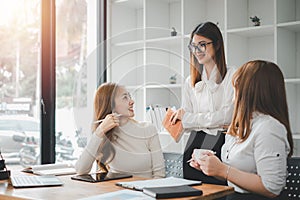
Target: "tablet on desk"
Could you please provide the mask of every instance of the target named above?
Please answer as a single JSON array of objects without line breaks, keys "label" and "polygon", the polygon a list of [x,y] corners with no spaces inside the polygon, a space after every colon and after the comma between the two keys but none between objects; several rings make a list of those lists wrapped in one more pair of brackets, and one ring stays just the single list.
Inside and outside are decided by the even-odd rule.
[{"label": "tablet on desk", "polygon": [[96,173],[81,175],[72,176],[71,179],[74,180],[84,181],[89,182],[94,182],[92,183],[99,182],[105,181],[118,179],[129,178],[133,176],[129,174],[115,173],[109,172],[107,173]]}]

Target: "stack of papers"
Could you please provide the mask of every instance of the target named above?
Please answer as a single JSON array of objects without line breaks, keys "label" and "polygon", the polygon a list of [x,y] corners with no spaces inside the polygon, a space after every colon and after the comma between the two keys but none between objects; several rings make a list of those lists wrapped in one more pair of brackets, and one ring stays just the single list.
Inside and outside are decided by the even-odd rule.
[{"label": "stack of papers", "polygon": [[58,164],[50,164],[36,165],[26,168],[22,170],[23,172],[32,173],[38,175],[65,175],[76,174],[76,171],[73,165],[65,163],[60,163]]}]

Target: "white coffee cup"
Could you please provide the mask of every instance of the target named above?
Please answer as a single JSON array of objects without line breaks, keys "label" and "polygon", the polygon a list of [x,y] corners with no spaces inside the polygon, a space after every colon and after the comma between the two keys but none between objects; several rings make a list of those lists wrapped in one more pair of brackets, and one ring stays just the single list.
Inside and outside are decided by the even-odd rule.
[{"label": "white coffee cup", "polygon": [[217,153],[209,149],[194,149],[193,153],[194,155],[194,159],[199,162],[202,157],[203,159],[203,155],[204,156],[209,152],[213,154]]}]

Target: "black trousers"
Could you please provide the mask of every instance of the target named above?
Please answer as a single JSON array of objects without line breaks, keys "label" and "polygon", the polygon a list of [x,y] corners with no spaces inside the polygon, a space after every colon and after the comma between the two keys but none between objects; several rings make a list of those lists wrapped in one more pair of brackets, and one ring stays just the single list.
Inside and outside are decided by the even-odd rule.
[{"label": "black trousers", "polygon": [[196,180],[200,180],[204,183],[218,184],[225,185],[227,184],[226,181],[222,181],[213,177],[205,175],[204,173],[190,166],[187,162],[190,159],[194,149],[196,148],[201,149],[210,149],[216,152],[216,156],[220,158],[221,158],[221,148],[225,141],[225,134],[221,131],[220,130],[216,136],[207,134],[205,132],[201,131],[192,131],[187,142],[184,152],[183,159],[183,177],[186,179]]}]

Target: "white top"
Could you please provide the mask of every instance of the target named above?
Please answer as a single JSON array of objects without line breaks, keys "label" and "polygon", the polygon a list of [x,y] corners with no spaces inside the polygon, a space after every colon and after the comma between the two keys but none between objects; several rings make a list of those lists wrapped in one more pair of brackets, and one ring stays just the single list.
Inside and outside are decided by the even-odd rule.
[{"label": "white top", "polygon": [[[115,157],[109,164],[111,172],[128,173],[133,175],[151,178],[165,177],[165,168],[163,156],[159,139],[157,132],[154,126],[145,122],[137,122],[130,119],[126,124],[117,128],[114,128],[114,132],[118,137],[112,144],[115,150]],[[100,160],[105,150],[99,147],[103,139],[94,134],[93,133],[85,149],[79,159],[76,163],[75,167],[78,174],[85,174],[89,173],[96,158]]]},{"label": "white top", "polygon": [[[290,148],[287,138],[287,132],[285,126],[271,116],[255,113],[253,116],[251,127],[251,132],[248,138],[243,143],[235,143],[237,142],[236,138],[230,135],[226,135],[225,139],[225,143],[222,148],[221,158],[223,162],[238,169],[246,172],[258,174],[261,178],[263,184],[266,189],[274,194],[278,195],[284,187],[286,182],[287,172],[286,163],[287,165],[287,158]],[[237,192],[243,193],[247,193],[249,192],[228,181],[228,186],[233,186]]]},{"label": "white top", "polygon": [[221,83],[217,84],[220,75],[218,71],[217,66],[215,66],[212,71],[209,80],[207,77],[206,70],[203,69],[202,80],[196,83],[194,88],[190,82],[190,77],[187,78],[185,84],[183,92],[183,100],[182,107],[185,111],[182,120],[183,127],[185,131],[196,130],[202,130],[209,134],[216,135],[219,127],[225,124],[229,124],[232,118],[233,108],[233,98],[234,92],[232,84],[232,77],[235,71],[235,68],[228,68],[226,75]]}]

